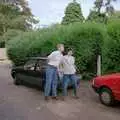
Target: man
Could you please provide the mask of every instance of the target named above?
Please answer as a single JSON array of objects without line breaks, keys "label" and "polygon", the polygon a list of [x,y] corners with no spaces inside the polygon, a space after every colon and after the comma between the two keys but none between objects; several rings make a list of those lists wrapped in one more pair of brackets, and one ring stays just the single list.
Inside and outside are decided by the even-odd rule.
[{"label": "man", "polygon": [[48,57],[48,65],[46,71],[46,78],[45,93],[45,100],[49,100],[50,96],[51,91],[52,93],[52,98],[57,100],[57,85],[58,77],[58,73],[57,71],[62,59],[63,59],[63,57],[62,53],[64,50],[64,45],[62,44],[58,44],[57,47],[58,50],[51,53]]},{"label": "man", "polygon": [[75,98],[79,98],[77,95],[77,82],[76,73],[75,62],[75,58],[71,55],[73,54],[72,50],[69,50],[67,54],[67,55],[64,56],[63,63],[63,75],[64,73],[63,78],[63,95],[64,97],[67,96],[67,89],[70,82],[71,82],[73,86],[74,94]]}]

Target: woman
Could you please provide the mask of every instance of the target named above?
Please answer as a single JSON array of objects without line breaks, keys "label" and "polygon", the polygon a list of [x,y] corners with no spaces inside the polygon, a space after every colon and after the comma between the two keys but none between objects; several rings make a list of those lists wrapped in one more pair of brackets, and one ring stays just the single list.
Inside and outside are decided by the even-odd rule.
[{"label": "woman", "polygon": [[67,91],[69,83],[71,82],[73,86],[74,93],[74,97],[77,98],[78,98],[77,93],[77,83],[76,74],[75,59],[72,55],[73,55],[73,54],[72,50],[69,50],[67,54],[67,56],[66,54],[63,58],[63,95],[64,97],[67,96]]}]

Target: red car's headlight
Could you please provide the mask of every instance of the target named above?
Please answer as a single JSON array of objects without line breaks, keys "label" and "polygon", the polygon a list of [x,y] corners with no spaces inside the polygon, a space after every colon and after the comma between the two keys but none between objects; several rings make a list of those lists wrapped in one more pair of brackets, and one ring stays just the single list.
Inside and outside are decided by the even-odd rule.
[{"label": "red car's headlight", "polygon": [[95,85],[95,79],[92,80],[92,85]]},{"label": "red car's headlight", "polygon": [[95,83],[95,80],[93,78],[92,85],[96,84]]}]

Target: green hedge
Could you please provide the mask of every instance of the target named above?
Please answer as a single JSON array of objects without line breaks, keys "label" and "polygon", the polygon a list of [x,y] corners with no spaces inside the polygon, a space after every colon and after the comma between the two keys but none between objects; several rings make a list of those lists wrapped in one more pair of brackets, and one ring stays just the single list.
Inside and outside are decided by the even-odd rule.
[{"label": "green hedge", "polygon": [[68,39],[65,40],[65,44],[66,46],[74,49],[75,53],[76,60],[76,64],[78,69],[78,72],[83,74],[84,79],[89,79],[89,77],[93,76],[97,73],[96,72],[97,55],[101,53],[101,47],[106,34],[105,34],[106,32],[103,25],[87,23],[80,25],[78,24],[72,25],[68,27],[68,31],[70,32],[68,36]]},{"label": "green hedge", "polygon": [[92,76],[96,74],[96,56],[101,53],[101,47],[105,38],[107,33],[106,32],[105,26],[101,25],[103,24],[88,23],[80,24],[81,23],[78,23],[67,26],[63,26],[59,25],[55,27],[52,27],[40,30],[36,32],[31,32],[25,33],[15,38],[9,42],[7,46],[8,50],[8,55],[11,60],[17,65],[23,64],[26,60],[27,57],[36,56],[46,56],[55,49],[56,45],[56,44],[61,43],[65,44],[65,47],[68,48],[72,48],[74,51],[76,59],[76,63],[78,68],[78,72],[83,74],[83,76]]},{"label": "green hedge", "polygon": [[104,44],[102,52],[103,66],[102,64],[103,72],[103,73],[107,73],[120,72],[120,20],[116,20],[118,21],[113,21],[108,24],[107,27],[107,31],[109,38],[104,41]]},{"label": "green hedge", "polygon": [[[58,39],[56,39],[59,32],[60,34],[62,31],[62,27],[58,28],[55,27],[55,28],[42,29],[42,30],[35,32],[28,32],[21,35],[8,42],[7,46],[8,50],[7,48],[9,58],[12,60],[15,65],[20,65],[24,63],[28,57],[35,56],[46,56],[49,52],[54,51],[52,50],[56,48],[55,47],[58,41],[60,41],[58,37]],[[65,32],[65,31],[63,32],[64,34]]]}]

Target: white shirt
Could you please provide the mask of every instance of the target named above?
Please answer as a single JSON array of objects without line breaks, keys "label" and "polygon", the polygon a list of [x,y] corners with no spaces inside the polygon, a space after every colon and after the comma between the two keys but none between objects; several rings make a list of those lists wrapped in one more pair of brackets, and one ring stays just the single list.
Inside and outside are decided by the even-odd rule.
[{"label": "white shirt", "polygon": [[52,65],[58,68],[60,64],[63,57],[62,53],[59,51],[56,51],[52,52],[48,57],[48,61],[49,59],[48,64],[51,65]]},{"label": "white shirt", "polygon": [[73,56],[69,56],[67,55],[63,57],[63,73],[66,74],[75,74],[76,73],[75,64],[75,58]]}]

